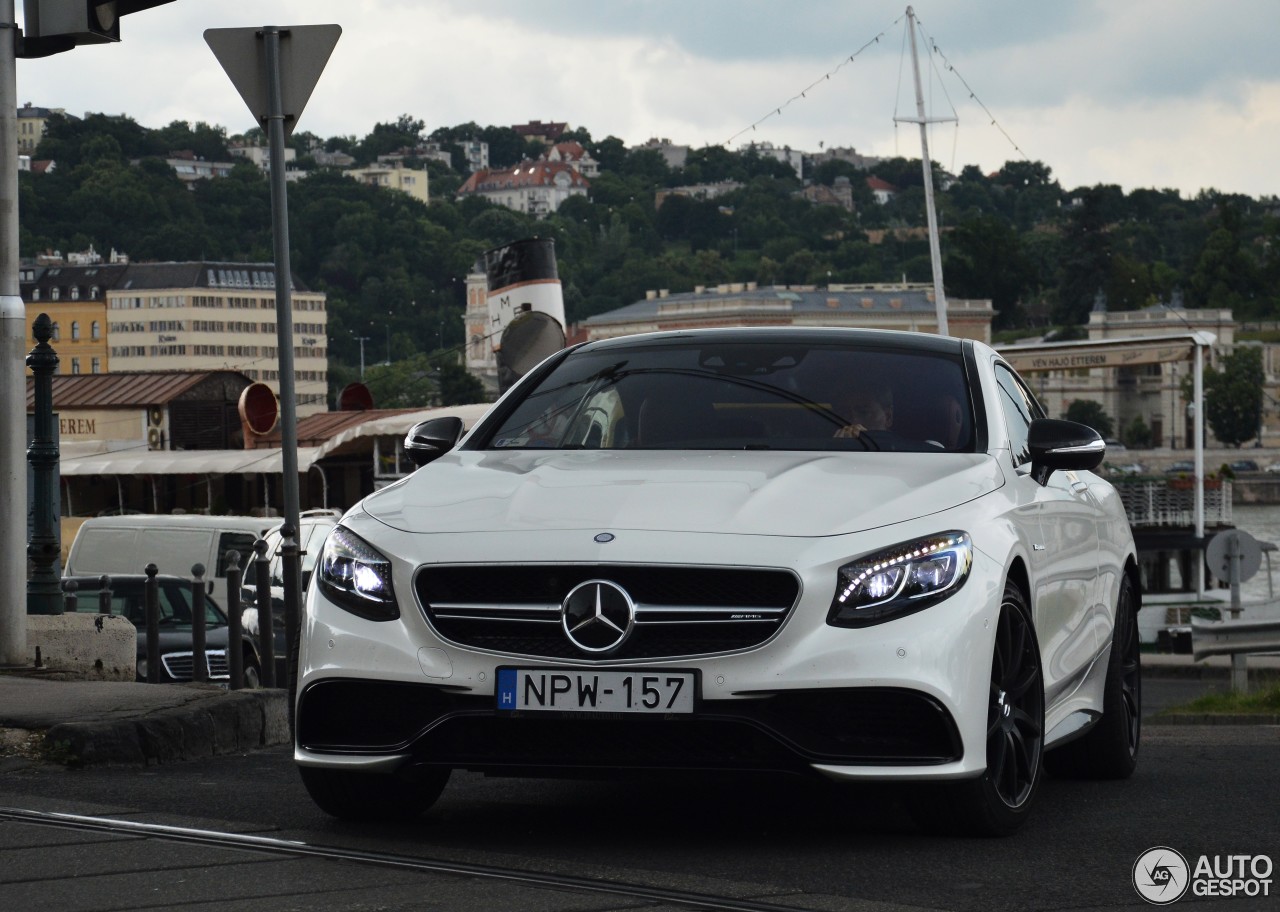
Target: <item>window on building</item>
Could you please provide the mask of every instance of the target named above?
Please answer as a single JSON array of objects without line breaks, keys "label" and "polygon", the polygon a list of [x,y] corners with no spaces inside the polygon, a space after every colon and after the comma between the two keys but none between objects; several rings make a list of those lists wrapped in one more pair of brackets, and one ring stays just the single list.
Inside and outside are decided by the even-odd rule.
[{"label": "window on building", "polygon": [[57,286],[51,286],[51,300],[59,300],[60,294],[60,288]]},{"label": "window on building", "polygon": [[60,341],[60,327],[58,322],[54,321],[51,325],[51,341]]},{"label": "window on building", "polygon": [[99,321],[93,321],[91,324],[91,339],[98,340],[101,338],[101,326]]},{"label": "window on building", "polygon": [[101,360],[98,356],[91,359],[91,374],[101,374]]},{"label": "window on building", "polygon": [[80,297],[80,290],[79,286],[72,285],[74,286],[70,286],[70,298],[73,300],[78,300]]},{"label": "window on building", "polygon": [[71,375],[77,375],[81,373],[80,368],[80,359],[74,356],[71,360]]},{"label": "window on building", "polygon": [[71,340],[77,341],[81,338],[79,321],[72,321],[71,326]]}]

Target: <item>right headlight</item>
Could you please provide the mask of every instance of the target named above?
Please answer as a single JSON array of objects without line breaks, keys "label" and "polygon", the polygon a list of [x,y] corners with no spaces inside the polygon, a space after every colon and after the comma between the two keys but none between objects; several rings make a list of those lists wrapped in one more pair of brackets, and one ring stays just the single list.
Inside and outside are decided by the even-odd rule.
[{"label": "right headlight", "polygon": [[318,564],[317,580],[324,594],[338,605],[363,618],[378,621],[394,620],[399,613],[392,585],[391,565],[388,559],[357,535],[344,527],[338,525],[326,539]]},{"label": "right headlight", "polygon": [[972,547],[968,534],[962,531],[951,531],[904,543],[867,555],[841,567],[838,572],[837,588],[827,620],[830,625],[845,627],[862,627],[881,623],[916,612],[948,597],[960,588],[967,577],[972,561]]}]

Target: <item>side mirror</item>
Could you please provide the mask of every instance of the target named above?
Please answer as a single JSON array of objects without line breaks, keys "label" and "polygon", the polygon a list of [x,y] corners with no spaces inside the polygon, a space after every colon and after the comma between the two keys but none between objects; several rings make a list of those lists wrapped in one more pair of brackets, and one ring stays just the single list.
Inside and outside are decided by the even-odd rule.
[{"label": "side mirror", "polygon": [[461,437],[464,429],[462,420],[455,416],[431,419],[413,426],[406,435],[403,446],[407,456],[419,467],[425,465],[452,449]]},{"label": "side mirror", "polygon": [[1035,419],[1029,427],[1028,445],[1031,456],[1032,478],[1040,485],[1045,485],[1053,471],[1091,470],[1099,466],[1105,455],[1105,442],[1095,430],[1083,424],[1064,420],[1050,419]]}]

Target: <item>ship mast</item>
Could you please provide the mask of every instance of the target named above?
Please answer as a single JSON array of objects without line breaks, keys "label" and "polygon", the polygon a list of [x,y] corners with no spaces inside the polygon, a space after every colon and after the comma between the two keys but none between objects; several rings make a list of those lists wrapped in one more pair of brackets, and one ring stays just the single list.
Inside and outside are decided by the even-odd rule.
[{"label": "ship mast", "polygon": [[949,335],[940,251],[938,226],[934,202],[932,173],[928,144],[927,127],[928,123],[953,122],[957,118],[926,118],[917,49],[914,10],[910,5],[906,10],[912,58],[917,114],[915,118],[895,117],[895,122],[918,123],[920,128],[922,166],[935,301],[938,333],[944,336]]}]

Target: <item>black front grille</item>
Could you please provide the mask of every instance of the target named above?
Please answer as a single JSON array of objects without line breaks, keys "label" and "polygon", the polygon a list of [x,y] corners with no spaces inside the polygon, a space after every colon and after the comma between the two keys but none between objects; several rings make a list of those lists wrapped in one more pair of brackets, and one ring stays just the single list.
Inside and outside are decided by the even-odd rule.
[{"label": "black front grille", "polygon": [[767,641],[786,622],[799,593],[798,579],[784,570],[647,565],[424,566],[414,581],[428,620],[443,638],[462,645],[516,655],[556,658],[590,658],[567,638],[561,624],[561,602],[575,586],[592,579],[609,580],[625,589],[637,607],[635,629],[623,645],[608,656],[609,660],[666,658],[709,654],[747,649]]},{"label": "black front grille", "polygon": [[[176,652],[163,654],[161,658],[165,670],[171,679],[179,681],[193,681],[193,652]],[[207,661],[208,677],[212,679],[229,679],[229,663],[224,649],[206,651]]]},{"label": "black front grille", "polygon": [[501,713],[494,708],[494,697],[462,694],[430,685],[328,679],[304,690],[297,714],[298,741],[305,748],[322,752],[409,753],[420,762],[489,771],[549,770],[591,772],[630,769],[802,770],[812,763],[936,764],[959,760],[964,752],[953,718],[938,701],[920,692],[896,688],[853,688],[772,692],[734,700],[703,700],[694,714],[668,717],[597,718],[551,713]]}]

